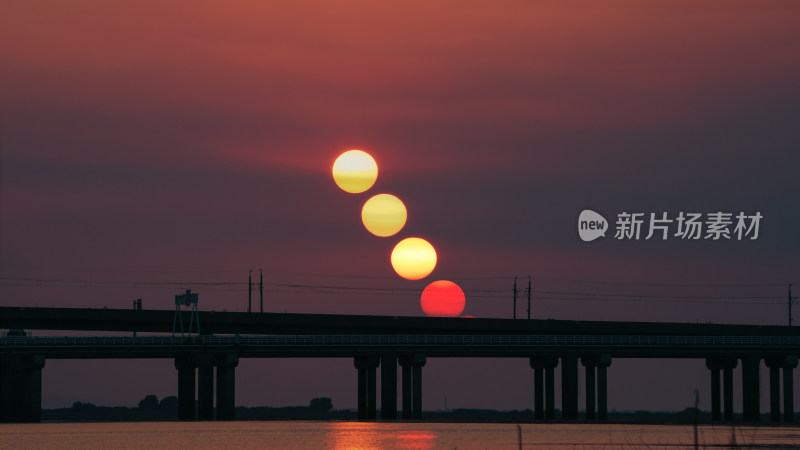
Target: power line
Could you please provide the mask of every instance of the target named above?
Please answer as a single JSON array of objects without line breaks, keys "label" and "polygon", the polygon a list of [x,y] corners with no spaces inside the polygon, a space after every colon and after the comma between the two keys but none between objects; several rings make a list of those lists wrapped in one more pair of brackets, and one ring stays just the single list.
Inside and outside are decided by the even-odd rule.
[{"label": "power line", "polygon": [[646,302],[642,302],[637,299],[631,298],[597,298],[575,297],[537,297],[537,300],[566,301],[607,303],[608,302],[627,302],[644,304],[655,303],[674,303],[697,304],[715,304],[738,305],[752,304],[755,305],[768,305],[785,306],[785,302],[767,301],[721,301],[701,300],[689,301],[680,298],[674,299],[665,298],[661,299],[650,299]]},{"label": "power line", "polygon": [[592,280],[565,278],[551,277],[541,277],[537,276],[537,280],[556,282],[566,282],[582,284],[596,284],[619,285],[644,286],[667,287],[763,287],[784,286],[786,283],[694,283],[638,282],[615,281],[597,280]]},{"label": "power line", "polygon": [[[664,282],[641,282],[606,280],[592,280],[573,278],[537,276],[537,281],[557,283],[594,284],[613,285],[672,287],[764,287],[785,286],[786,282],[767,283],[763,282],[745,283],[686,283]],[[76,272],[99,273],[153,273],[188,274],[195,273],[199,274],[210,273],[242,273],[248,269],[171,270],[139,269],[120,269],[74,268],[35,266],[4,266],[6,271],[17,269],[26,270]],[[351,279],[380,279],[395,280],[396,276],[385,276],[346,274],[294,271],[275,271],[266,270],[262,272],[272,275],[283,275],[304,276]],[[497,275],[483,276],[466,276],[458,276],[458,280],[508,280],[508,276]]]},{"label": "power line", "polygon": [[162,286],[166,285],[175,286],[210,286],[233,285],[247,285],[247,283],[241,282],[196,282],[174,281],[145,281],[113,280],[109,281],[103,280],[85,280],[63,279],[30,278],[18,277],[1,277],[0,281],[17,281],[43,283],[85,284],[90,285],[120,285],[118,284],[137,286]]},{"label": "power line", "polygon": [[[57,285],[99,286],[164,287],[205,286],[246,286],[251,287],[251,282],[199,281],[192,282],[184,281],[98,280],[76,279],[42,278],[12,277],[0,277],[0,281],[24,282],[28,285],[46,284],[50,286]],[[635,294],[612,292],[592,292],[545,290],[531,290],[532,293],[540,294],[597,297],[616,297],[646,299],[668,298],[695,299],[781,299],[784,296],[749,296],[727,295],[667,295]],[[406,292],[419,292],[418,288],[404,288],[334,285],[328,284],[284,283],[274,283],[263,283],[270,286],[300,289],[316,289],[349,291]],[[504,289],[467,289],[472,293],[495,294],[501,294],[508,291]],[[514,299],[516,303],[517,291],[515,281],[514,288]]]},{"label": "power line", "polygon": [[205,273],[242,273],[245,269],[184,269],[180,270],[164,269],[126,269],[94,268],[78,268],[58,267],[46,266],[6,265],[4,271],[15,270],[31,271],[30,270],[49,272],[77,272],[100,273],[171,273],[173,274],[196,273],[200,274]]},{"label": "power line", "polygon": [[675,295],[649,295],[613,293],[601,293],[579,292],[554,291],[540,290],[534,290],[534,293],[572,295],[591,296],[604,296],[639,298],[673,298],[696,299],[772,299],[780,299],[785,298],[782,296],[731,296],[725,295],[703,296]]}]

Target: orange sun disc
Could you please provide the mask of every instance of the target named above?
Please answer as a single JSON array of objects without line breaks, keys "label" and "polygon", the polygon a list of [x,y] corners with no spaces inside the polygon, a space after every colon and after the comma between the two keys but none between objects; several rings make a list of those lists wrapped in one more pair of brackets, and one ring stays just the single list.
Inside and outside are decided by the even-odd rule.
[{"label": "orange sun disc", "polygon": [[367,230],[376,236],[385,237],[391,236],[399,232],[405,224],[407,219],[407,211],[402,201],[394,195],[386,194],[379,194],[370,198],[364,205],[362,209],[362,221]]},{"label": "orange sun disc", "polygon": [[465,305],[465,295],[462,289],[456,284],[450,281],[444,280],[439,280],[431,283],[424,289],[421,295],[421,306],[426,316],[433,317],[457,317],[464,311]]},{"label": "orange sun disc", "polygon": [[412,237],[401,241],[396,245],[391,254],[391,264],[395,270],[401,277],[412,280],[416,280],[424,278],[430,274],[435,268],[437,260],[437,256],[434,247],[424,239]]},{"label": "orange sun disc", "polygon": [[377,178],[378,170],[377,164],[371,155],[361,150],[354,150],[343,152],[335,161],[332,168],[332,174],[335,182],[340,188],[349,193],[360,193],[369,189],[375,182]]}]

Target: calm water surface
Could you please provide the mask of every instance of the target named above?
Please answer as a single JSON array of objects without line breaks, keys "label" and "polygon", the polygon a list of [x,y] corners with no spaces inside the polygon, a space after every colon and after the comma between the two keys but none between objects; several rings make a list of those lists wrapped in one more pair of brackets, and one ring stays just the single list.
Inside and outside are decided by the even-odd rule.
[{"label": "calm water surface", "polygon": [[[339,422],[164,422],[0,424],[0,448],[132,449],[179,448],[210,449],[222,448],[255,449],[267,448],[340,449],[503,449],[518,448],[517,426],[513,424],[375,423]],[[693,429],[686,426],[552,424],[522,424],[521,428],[522,448],[539,449],[692,448],[694,440]],[[769,445],[800,446],[800,428],[736,427],[735,434],[729,426],[701,426],[699,430],[699,443],[707,448],[726,448],[734,440],[739,445],[760,447]]]}]

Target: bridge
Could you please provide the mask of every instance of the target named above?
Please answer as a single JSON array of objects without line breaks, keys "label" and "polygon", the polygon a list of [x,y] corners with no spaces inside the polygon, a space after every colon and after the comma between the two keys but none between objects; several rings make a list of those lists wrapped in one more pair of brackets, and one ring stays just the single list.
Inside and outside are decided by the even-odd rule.
[{"label": "bridge", "polygon": [[760,419],[760,367],[762,359],[769,369],[771,422],[794,422],[793,375],[800,353],[800,330],[794,327],[714,324],[448,318],[221,312],[199,312],[200,335],[187,336],[171,335],[175,311],[59,308],[0,307],[0,329],[136,332],[164,333],[150,336],[7,336],[0,338],[0,421],[38,421],[41,416],[41,373],[47,359],[139,358],[174,358],[178,382],[179,416],[180,420],[234,419],[235,370],[240,358],[332,357],[353,359],[357,375],[359,420],[377,420],[377,369],[381,372],[381,420],[397,420],[397,371],[401,367],[402,419],[422,419],[422,370],[428,358],[467,357],[527,358],[533,371],[534,416],[538,421],[555,419],[555,368],[561,369],[561,417],[565,420],[578,420],[578,371],[581,364],[585,371],[585,419],[604,421],[607,417],[607,370],[615,358],[703,358],[710,373],[712,421],[733,421],[733,370],[742,367],[743,420],[754,423]]}]

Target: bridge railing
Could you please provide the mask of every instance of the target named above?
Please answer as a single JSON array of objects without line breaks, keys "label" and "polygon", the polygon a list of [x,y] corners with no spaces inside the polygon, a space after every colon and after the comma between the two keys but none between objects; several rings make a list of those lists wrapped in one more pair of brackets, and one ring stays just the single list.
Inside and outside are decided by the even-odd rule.
[{"label": "bridge railing", "polygon": [[42,346],[60,347],[65,346],[87,347],[94,346],[237,346],[311,346],[340,345],[449,346],[528,346],[569,345],[585,347],[598,346],[697,346],[705,347],[752,346],[800,346],[800,336],[658,336],[636,335],[276,335],[254,336],[212,336],[183,337],[163,336],[36,336],[8,336],[0,338],[0,348]]}]

